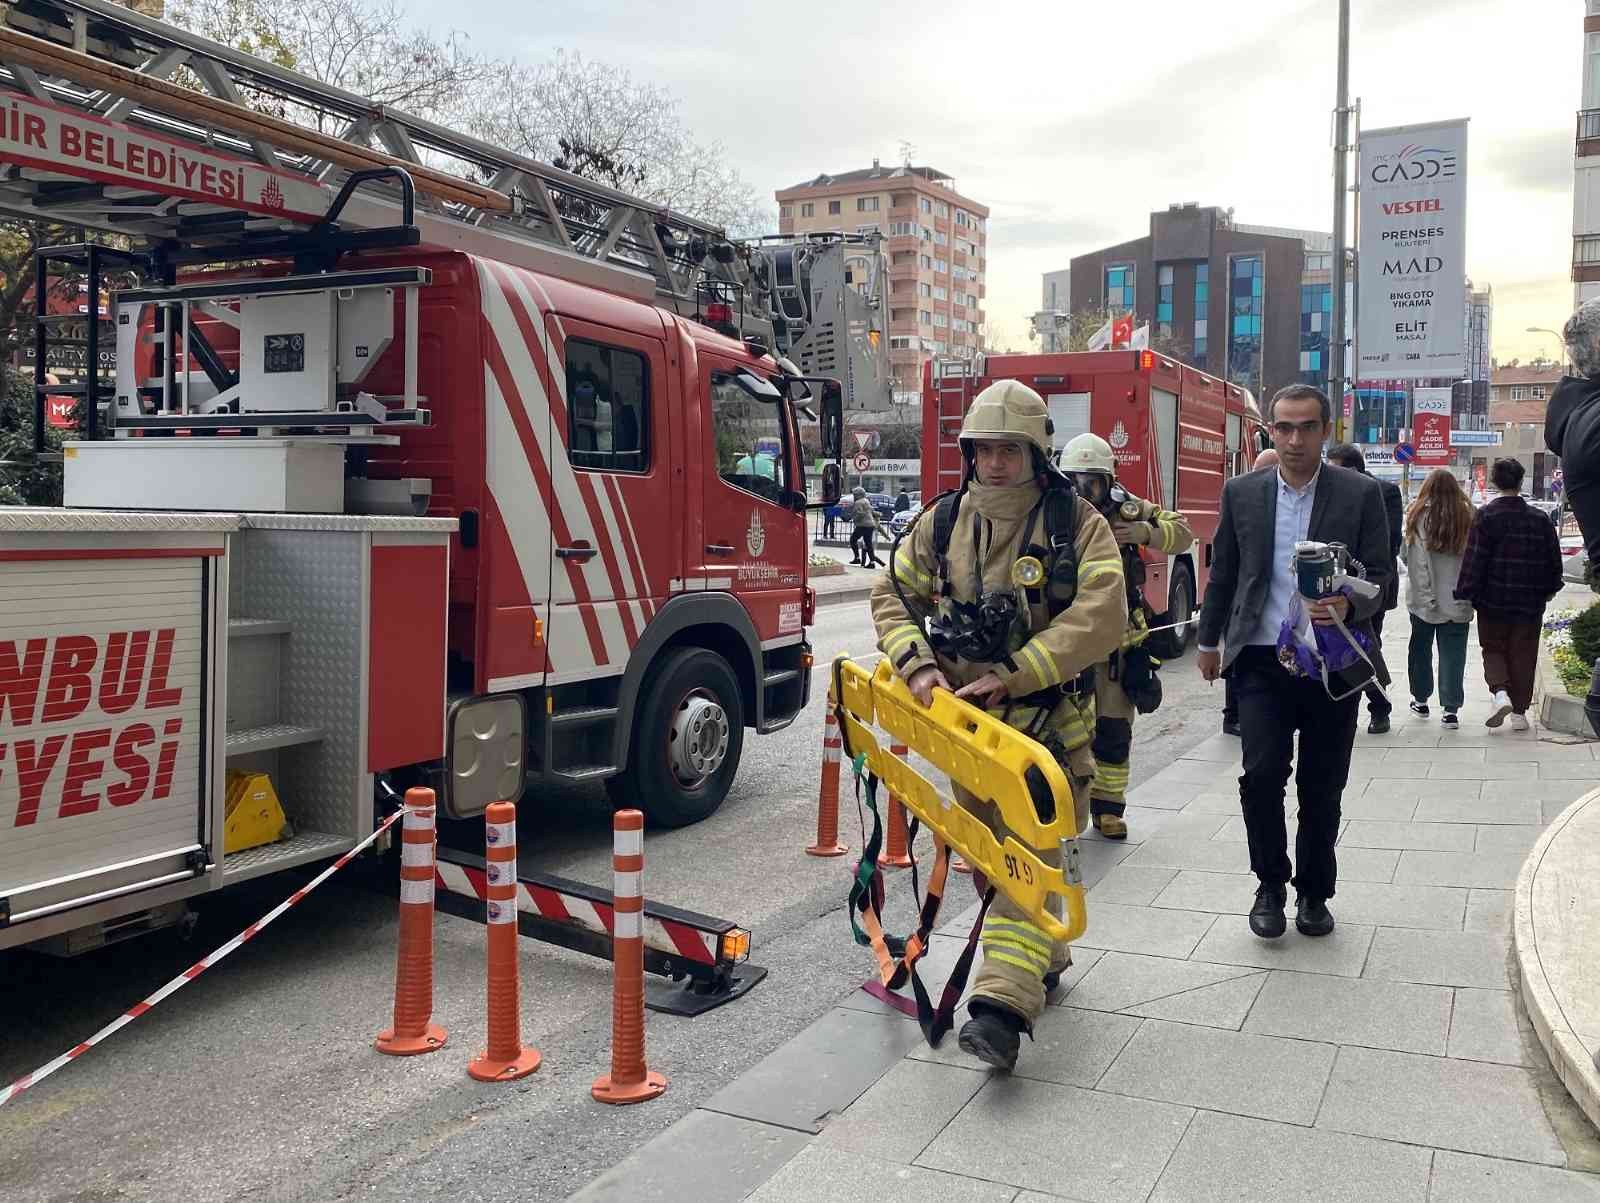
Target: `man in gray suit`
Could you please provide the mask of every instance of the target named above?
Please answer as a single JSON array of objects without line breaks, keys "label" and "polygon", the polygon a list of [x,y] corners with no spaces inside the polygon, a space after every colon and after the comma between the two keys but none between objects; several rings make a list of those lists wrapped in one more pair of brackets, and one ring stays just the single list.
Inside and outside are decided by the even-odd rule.
[{"label": "man in gray suit", "polygon": [[[1296,541],[1342,542],[1380,588],[1379,598],[1339,595],[1306,605],[1314,623],[1331,626],[1337,615],[1350,629],[1372,634],[1371,620],[1382,604],[1381,592],[1394,572],[1382,494],[1373,478],[1322,462],[1319,454],[1332,424],[1327,395],[1310,385],[1291,385],[1276,392],[1267,413],[1279,457],[1278,470],[1237,476],[1224,484],[1213,564],[1199,622],[1199,670],[1209,682],[1224,674],[1232,677],[1239,706],[1244,759],[1240,790],[1252,870],[1260,882],[1248,922],[1256,936],[1273,939],[1284,934],[1287,885],[1292,878],[1298,893],[1296,926],[1303,935],[1320,936],[1331,932],[1335,923],[1326,905],[1336,887],[1335,845],[1361,693],[1335,703],[1320,680],[1292,674],[1277,659],[1276,641],[1297,586],[1292,560]],[[1299,826],[1293,867],[1288,855],[1283,801],[1299,732],[1297,779]]]}]

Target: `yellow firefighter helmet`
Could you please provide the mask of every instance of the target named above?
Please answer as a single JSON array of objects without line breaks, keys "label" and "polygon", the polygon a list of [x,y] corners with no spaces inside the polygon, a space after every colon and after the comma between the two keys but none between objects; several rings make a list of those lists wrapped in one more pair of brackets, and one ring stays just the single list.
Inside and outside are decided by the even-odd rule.
[{"label": "yellow firefighter helmet", "polygon": [[1084,473],[1103,473],[1109,477],[1115,475],[1116,464],[1113,450],[1107,441],[1092,433],[1084,433],[1070,440],[1062,450],[1059,466],[1067,474]]},{"label": "yellow firefighter helmet", "polygon": [[965,418],[959,437],[961,444],[982,440],[1013,442],[1033,447],[1047,460],[1051,453],[1048,411],[1042,398],[1032,389],[1015,380],[1001,380],[990,385],[977,395]]}]

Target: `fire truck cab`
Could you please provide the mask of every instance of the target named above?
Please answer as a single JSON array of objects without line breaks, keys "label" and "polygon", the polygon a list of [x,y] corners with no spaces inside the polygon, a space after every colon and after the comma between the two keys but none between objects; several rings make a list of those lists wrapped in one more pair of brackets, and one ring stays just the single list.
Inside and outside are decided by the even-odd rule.
[{"label": "fire truck cab", "polygon": [[1077,435],[1090,431],[1107,440],[1116,455],[1119,481],[1133,493],[1185,515],[1195,535],[1193,549],[1170,557],[1143,549],[1147,570],[1144,596],[1163,623],[1176,623],[1175,644],[1185,649],[1193,629],[1192,617],[1208,578],[1224,480],[1249,469],[1258,451],[1269,445],[1265,424],[1250,391],[1148,349],[1089,352],[993,355],[967,360],[933,360],[924,369],[922,488],[924,499],[960,485],[963,467],[956,434],[973,396],[995,380],[1016,379],[1044,396],[1050,413],[1056,451]]}]

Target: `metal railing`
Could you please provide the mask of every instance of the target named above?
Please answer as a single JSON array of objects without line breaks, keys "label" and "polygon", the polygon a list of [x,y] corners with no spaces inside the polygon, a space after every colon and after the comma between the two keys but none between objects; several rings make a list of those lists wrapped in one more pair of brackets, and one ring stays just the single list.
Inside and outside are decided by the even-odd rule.
[{"label": "metal railing", "polygon": [[1574,268],[1600,265],[1600,235],[1578,235],[1573,238],[1573,264]]},{"label": "metal railing", "polygon": [[1579,141],[1594,139],[1600,139],[1600,109],[1585,109],[1577,112],[1576,119],[1576,136]]}]

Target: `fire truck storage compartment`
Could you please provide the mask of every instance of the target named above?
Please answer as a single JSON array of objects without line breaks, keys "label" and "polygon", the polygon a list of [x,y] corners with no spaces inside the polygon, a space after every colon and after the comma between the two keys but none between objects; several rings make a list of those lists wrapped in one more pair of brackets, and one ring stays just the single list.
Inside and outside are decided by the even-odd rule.
[{"label": "fire truck storage compartment", "polygon": [[225,737],[227,769],[269,773],[293,830],[288,840],[225,856],[223,874],[226,883],[343,851],[370,831],[373,821],[373,772],[441,758],[444,749],[445,627],[448,539],[456,524],[450,519],[278,514],[248,516],[235,541],[230,575]]},{"label": "fire truck storage compartment", "polygon": [[71,508],[169,508],[236,512],[337,513],[345,507],[345,448],[326,439],[254,437],[250,438],[212,438],[150,438],[73,442],[64,449],[64,501]]},{"label": "fire truck storage compartment", "polygon": [[[375,772],[441,759],[444,752],[445,624],[451,519],[283,514],[120,513],[0,508],[0,797],[0,949],[113,921],[227,884],[339,854],[372,830]],[[222,846],[228,770],[268,772],[291,825],[281,840],[228,855]]]}]

